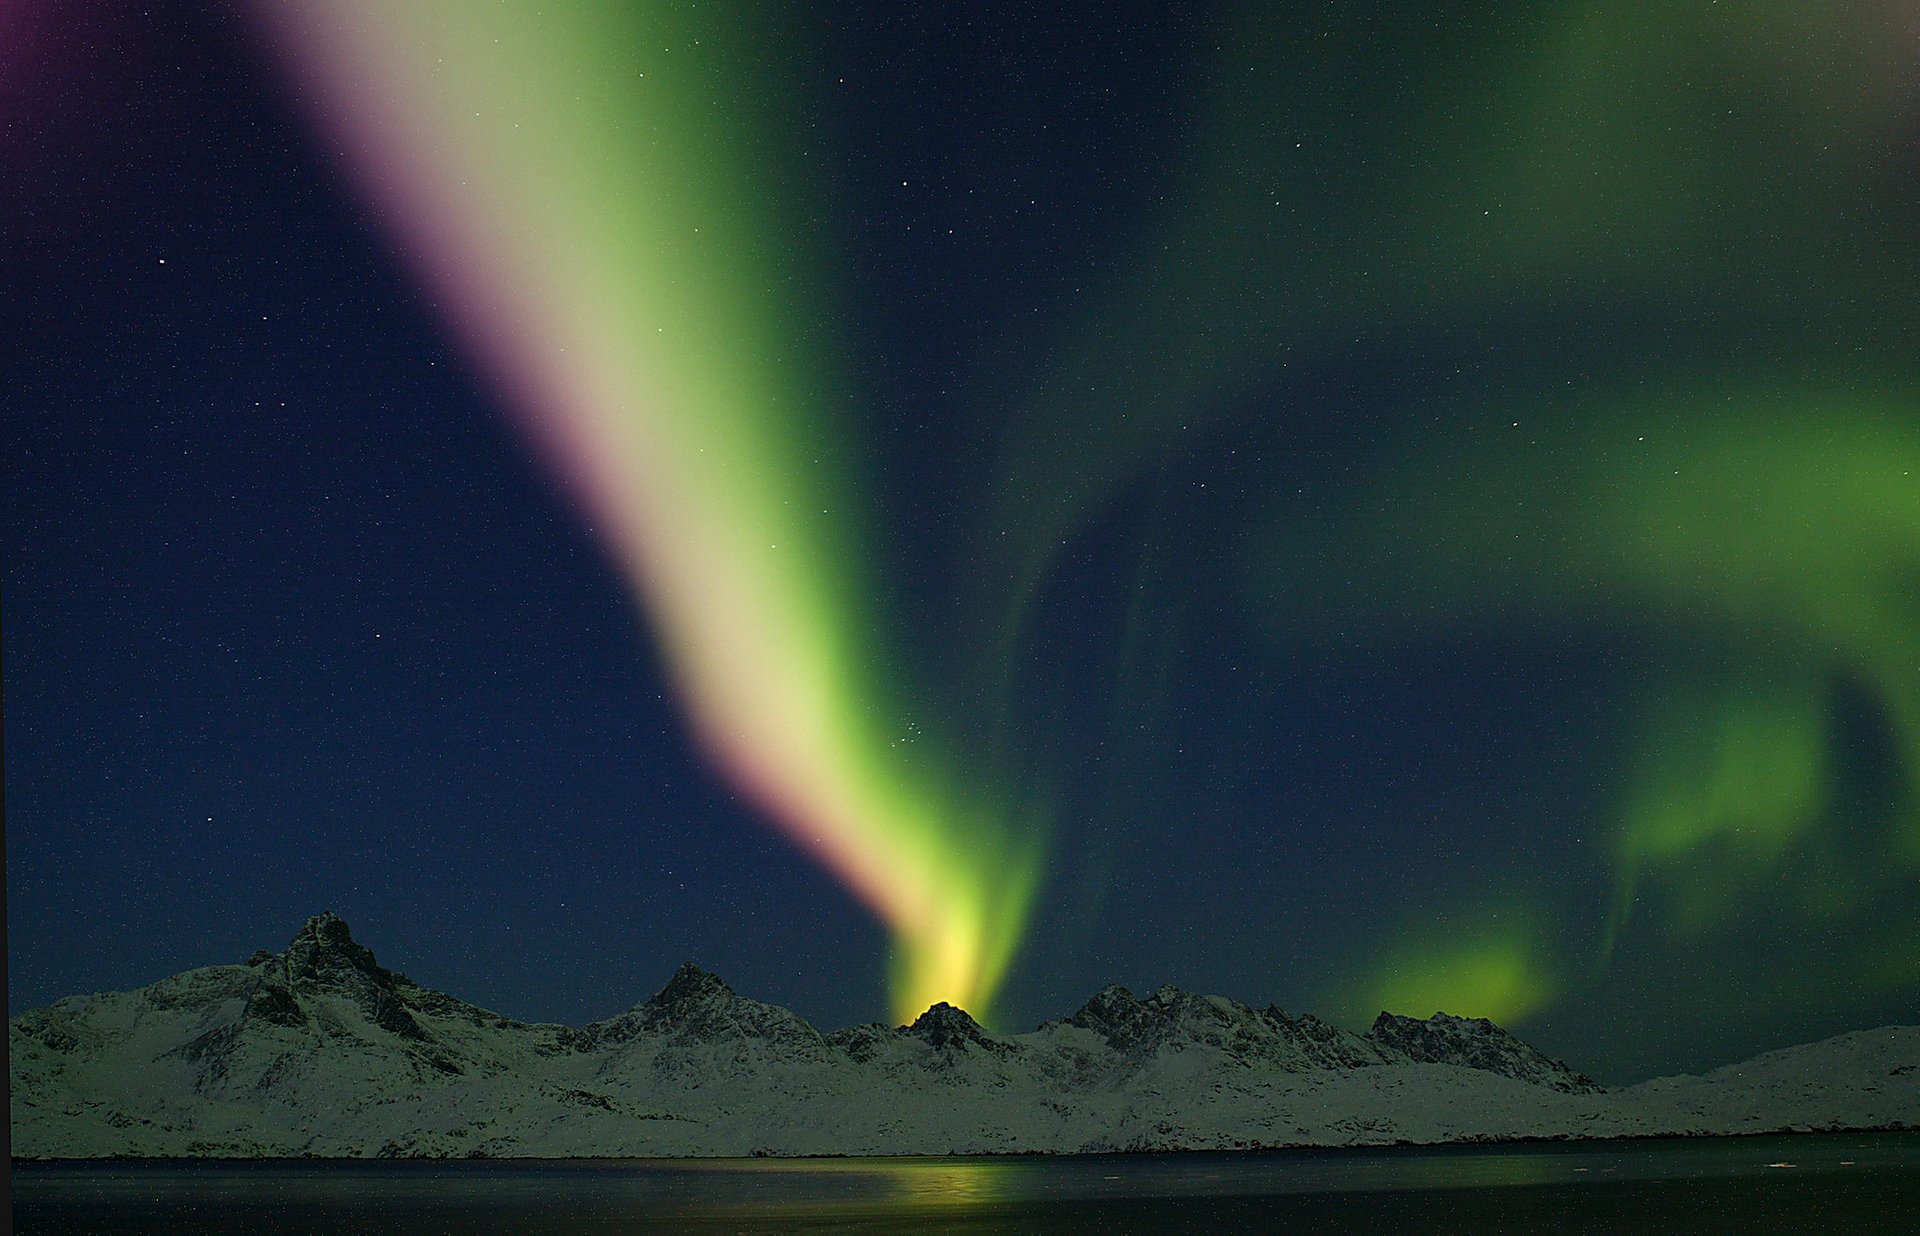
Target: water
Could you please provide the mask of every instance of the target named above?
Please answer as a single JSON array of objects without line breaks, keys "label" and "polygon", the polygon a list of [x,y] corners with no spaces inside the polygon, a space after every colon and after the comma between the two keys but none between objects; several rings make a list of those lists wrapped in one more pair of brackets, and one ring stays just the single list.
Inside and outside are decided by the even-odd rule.
[{"label": "water", "polygon": [[1071,1157],[778,1160],[651,1160],[14,1164],[13,1218],[17,1232],[248,1233],[613,1233],[659,1231],[773,1231],[1141,1232],[1215,1230],[1632,1231],[1920,1231],[1920,1134],[1824,1135],[1509,1146]]}]

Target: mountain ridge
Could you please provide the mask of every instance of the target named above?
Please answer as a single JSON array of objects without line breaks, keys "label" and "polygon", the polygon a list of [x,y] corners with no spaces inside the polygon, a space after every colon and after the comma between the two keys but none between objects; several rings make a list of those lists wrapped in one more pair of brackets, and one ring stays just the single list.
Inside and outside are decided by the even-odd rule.
[{"label": "mountain ridge", "polygon": [[1697,1078],[1665,1078],[1611,1092],[1483,1018],[1383,1014],[1361,1035],[1318,1019],[1165,986],[1143,996],[1109,985],[1075,1011],[1024,1034],[992,1035],[963,1010],[938,1003],[906,1027],[874,1023],[823,1033],[789,1010],[739,995],[718,976],[687,962],[652,996],[616,1015],[577,1027],[514,1020],[417,983],[380,963],[337,914],[310,917],[282,952],[257,951],[243,964],[188,970],[132,991],[70,997],[9,1021],[15,1157],[335,1155],[339,1156],[859,1154],[1051,1152],[1346,1144],[1920,1126],[1920,1027],[1889,1027],[1777,1052]]}]

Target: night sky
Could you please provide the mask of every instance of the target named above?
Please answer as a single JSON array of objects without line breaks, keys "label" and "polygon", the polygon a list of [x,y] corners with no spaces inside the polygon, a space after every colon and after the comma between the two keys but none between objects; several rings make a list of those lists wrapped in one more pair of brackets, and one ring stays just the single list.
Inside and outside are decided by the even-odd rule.
[{"label": "night sky", "polygon": [[350,0],[138,6],[47,0],[0,8],[0,373],[8,990],[13,1011],[275,948],[322,908],[415,980],[523,1019],[586,1022],[644,999],[686,958],[829,1029],[954,1000],[1009,1032],[1067,1012],[1103,984],[1175,985],[1365,1025],[1378,1010],[1489,1016],[1610,1083],[1851,1030],[1920,1016],[1920,11],[1906,0],[1266,5],[698,5]]}]

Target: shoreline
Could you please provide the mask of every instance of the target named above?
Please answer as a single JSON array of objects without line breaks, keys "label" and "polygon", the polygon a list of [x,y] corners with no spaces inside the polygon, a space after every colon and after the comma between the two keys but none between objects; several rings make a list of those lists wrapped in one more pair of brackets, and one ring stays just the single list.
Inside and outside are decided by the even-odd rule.
[{"label": "shoreline", "polygon": [[593,1155],[541,1156],[436,1155],[158,1156],[32,1157],[10,1156],[11,1165],[45,1167],[124,1165],[249,1164],[270,1165],[420,1163],[437,1164],[539,1165],[608,1163],[678,1165],[868,1162],[905,1163],[921,1161],[985,1160],[998,1162],[1016,1160],[1170,1159],[1191,1156],[1235,1156],[1279,1153],[1338,1156],[1361,1152],[1479,1150],[1504,1147],[1579,1148],[1640,1143],[1726,1141],[1854,1136],[1920,1135],[1920,1124],[1894,1122],[1888,1125],[1833,1128],[1781,1128],[1720,1133],[1639,1133],[1592,1137],[1543,1135],[1507,1138],[1471,1136],[1434,1141],[1397,1140],[1335,1144],[1317,1143],[1281,1143],[1239,1147],[1159,1148],[1097,1151],[991,1150],[944,1154],[926,1153],[878,1154],[851,1153],[649,1156]]}]

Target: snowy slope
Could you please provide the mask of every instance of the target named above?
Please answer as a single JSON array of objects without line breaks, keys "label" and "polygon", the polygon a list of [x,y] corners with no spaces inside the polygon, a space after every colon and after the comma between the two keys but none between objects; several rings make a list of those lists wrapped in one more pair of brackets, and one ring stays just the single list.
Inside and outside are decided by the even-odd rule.
[{"label": "snowy slope", "polygon": [[992,1037],[961,1010],[938,1004],[909,1027],[859,1026],[825,1035],[789,1011],[738,996],[715,976],[685,965],[658,995],[615,1017],[578,1028],[517,1022],[418,985],[378,964],[336,915],[310,919],[284,952],[185,973],[132,992],[69,998],[10,1022],[12,1125],[15,1156],[559,1156],[954,1153],[1247,1147],[1920,1126],[1920,1027],[1888,1027],[1772,1054],[1701,1077],[1665,1078],[1610,1093],[1482,1019],[1383,1017],[1365,1036],[1317,1020],[1166,987],[1144,997],[1110,986],[1072,1015],[1018,1036]]}]

